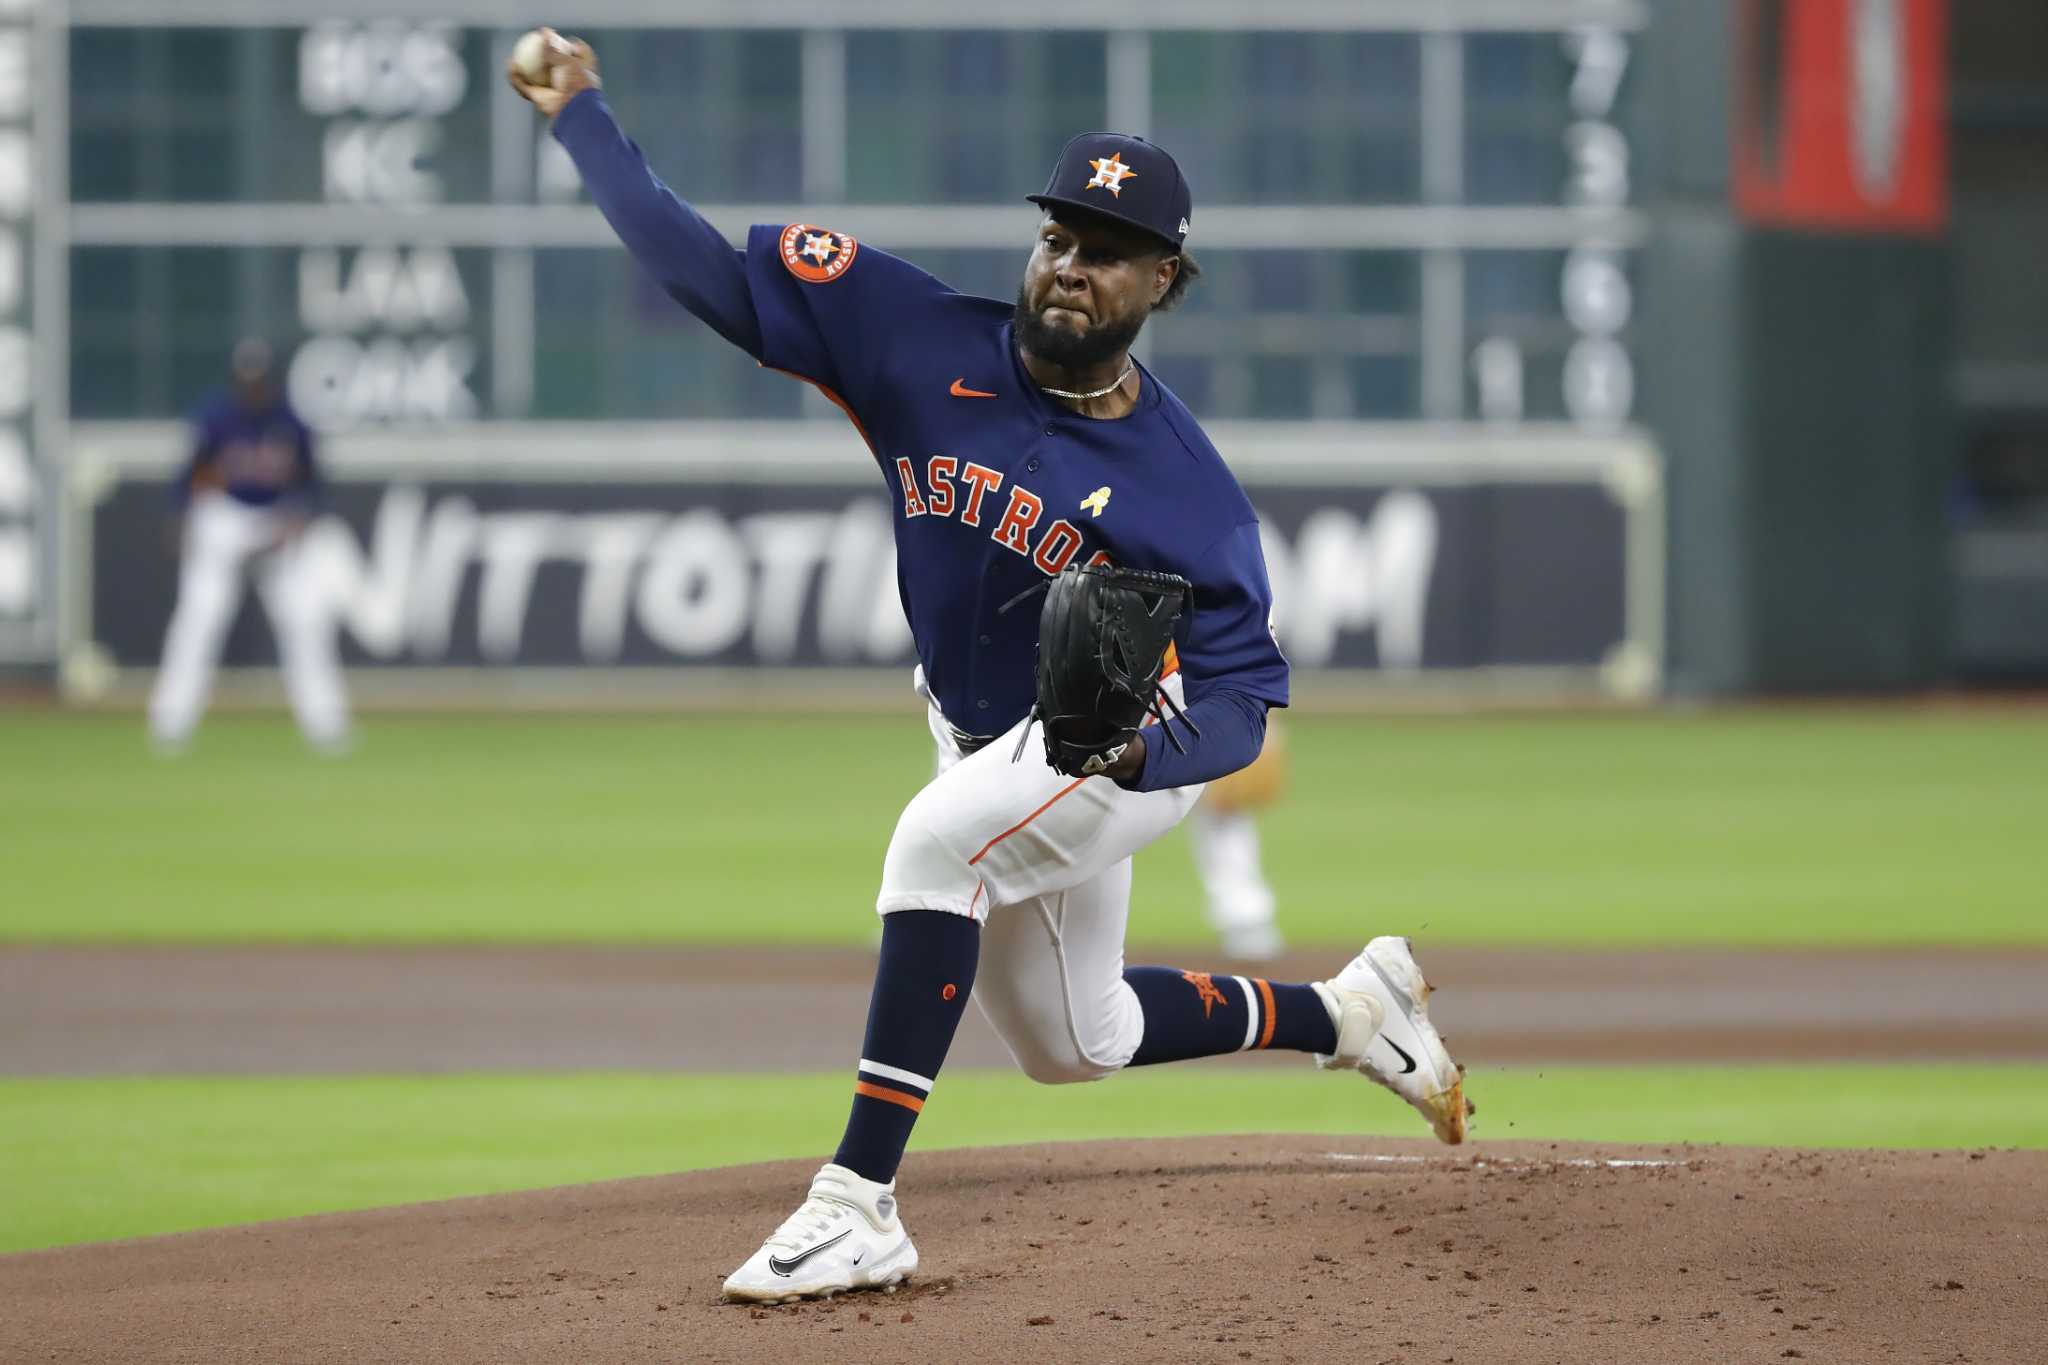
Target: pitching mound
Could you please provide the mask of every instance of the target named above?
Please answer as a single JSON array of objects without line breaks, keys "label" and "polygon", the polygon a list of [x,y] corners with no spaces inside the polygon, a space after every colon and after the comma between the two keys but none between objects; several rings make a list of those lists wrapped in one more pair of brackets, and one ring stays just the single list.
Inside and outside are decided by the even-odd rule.
[{"label": "pitching mound", "polygon": [[926,1268],[905,1292],[766,1310],[720,1304],[719,1281],[799,1199],[814,1163],[785,1163],[341,1215],[0,1258],[0,1359],[11,1361],[348,1362],[791,1361],[1444,1362],[2001,1362],[2039,1360],[2048,1331],[2048,1153],[1834,1153],[1487,1143],[1453,1154],[1421,1143],[1253,1137],[915,1154],[906,1171],[904,1210]]}]

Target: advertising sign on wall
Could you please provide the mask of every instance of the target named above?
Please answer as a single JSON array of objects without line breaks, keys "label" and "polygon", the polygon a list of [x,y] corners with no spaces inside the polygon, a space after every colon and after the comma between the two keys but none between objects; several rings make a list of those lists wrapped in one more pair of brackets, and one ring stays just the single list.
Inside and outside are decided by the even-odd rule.
[{"label": "advertising sign on wall", "polygon": [[[744,669],[907,668],[913,656],[896,589],[891,503],[879,489],[752,482],[537,482],[435,479],[337,482],[326,514],[307,531],[319,602],[339,633],[345,661],[358,668]],[[1262,517],[1281,639],[1297,669],[1405,672],[1442,670],[1600,668],[1630,644],[1630,511],[1599,477],[1573,481],[1287,482],[1249,488]],[[92,510],[91,638],[107,662],[122,669],[154,666],[173,601],[175,575],[162,547],[167,497],[160,479],[117,482]],[[247,603],[227,645],[229,665],[269,664],[276,657],[261,610]]]}]

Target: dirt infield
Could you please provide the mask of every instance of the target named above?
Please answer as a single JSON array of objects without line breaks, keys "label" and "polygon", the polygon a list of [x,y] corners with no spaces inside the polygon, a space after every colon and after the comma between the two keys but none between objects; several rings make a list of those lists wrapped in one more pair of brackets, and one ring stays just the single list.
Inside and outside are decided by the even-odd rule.
[{"label": "dirt infield", "polygon": [[[864,1024],[873,953],[853,950],[637,949],[0,948],[0,1073],[23,1075],[178,1073],[278,1074],[592,1069],[817,1071],[843,1065]],[[1658,1061],[2048,1059],[2048,953],[2037,949],[1771,952],[1566,952],[1430,947],[1425,959],[1439,990],[1431,1010],[1467,1064]],[[1009,1066],[1008,1054],[976,1010],[969,1011],[948,1066]],[[1325,977],[1349,952],[1335,948],[1256,968],[1274,981]],[[1134,948],[1129,959],[1215,967],[1213,952]],[[733,1030],[730,1019],[753,1013],[766,991],[777,1003],[761,1027]],[[1217,1065],[1263,1064],[1267,1059],[1228,1058]]]},{"label": "dirt infield", "polygon": [[2039,1361],[2048,1318],[2048,1153],[1814,1153],[1490,1143],[1456,1157],[1413,1143],[1282,1137],[1004,1149],[912,1156],[906,1215],[927,1269],[906,1292],[766,1310],[719,1304],[719,1279],[788,1208],[810,1172],[801,1162],[475,1199],[0,1258],[0,1358],[12,1362],[801,1362],[805,1361],[1358,1362],[1362,1365],[1808,1361],[1833,1365]]},{"label": "dirt infield", "polygon": [[[925,1263],[905,1293],[762,1311],[718,1303],[719,1281],[799,1199],[812,1163],[790,1163],[483,1198],[0,1257],[0,1362],[863,1362],[1342,1362],[1366,1365],[1811,1361],[1850,1365],[2018,1365],[2048,1357],[2048,1152],[1894,1153],[1605,1148],[1487,1141],[1453,1152],[1420,1142],[1256,1137],[918,1153],[905,1162],[906,1218]],[[858,1039],[872,955],[853,951],[681,950],[0,948],[0,1070],[10,1074],[667,1069],[822,1070],[845,1060],[817,1052],[818,1038]],[[2048,1058],[2048,954],[2033,952],[1567,953],[1431,949],[1435,1012],[1467,1062]],[[1002,1046],[973,1011],[951,1064],[1007,1065]],[[783,1029],[734,1032],[723,1021],[772,990]],[[1340,954],[1317,953],[1261,969],[1274,979],[1320,977]]]}]

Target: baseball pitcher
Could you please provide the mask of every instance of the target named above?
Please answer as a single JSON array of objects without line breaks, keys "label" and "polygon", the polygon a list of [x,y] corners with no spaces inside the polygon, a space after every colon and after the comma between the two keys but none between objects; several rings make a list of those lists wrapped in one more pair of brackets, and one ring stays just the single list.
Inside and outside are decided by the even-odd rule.
[{"label": "baseball pitcher", "polygon": [[845,410],[869,445],[894,507],[899,593],[914,638],[938,774],[904,809],[884,859],[876,905],[884,930],[845,1136],[797,1209],[724,1283],[730,1299],[772,1301],[899,1284],[919,1265],[895,1197],[896,1170],[972,993],[1027,1075],[1048,1084],[1100,1080],[1125,1068],[1269,1047],[1315,1054],[1323,1067],[1365,1073],[1417,1108],[1444,1142],[1462,1141],[1467,1111],[1460,1074],[1427,1017],[1425,980],[1402,938],[1378,937],[1330,980],[1299,985],[1122,961],[1134,854],[1180,822],[1208,783],[1258,755],[1268,709],[1288,702],[1288,667],[1269,630],[1270,594],[1255,517],[1245,496],[1186,407],[1129,353],[1148,317],[1177,303],[1198,274],[1184,249],[1195,210],[1175,159],[1139,137],[1086,132],[1065,146],[1046,187],[1015,302],[970,297],[846,232],[804,223],[754,226],[739,250],[657,178],[607,108],[591,48],[544,31],[544,58],[510,65],[513,87],[548,116],[604,215],[640,264],[684,306],[763,364],[815,384]]}]

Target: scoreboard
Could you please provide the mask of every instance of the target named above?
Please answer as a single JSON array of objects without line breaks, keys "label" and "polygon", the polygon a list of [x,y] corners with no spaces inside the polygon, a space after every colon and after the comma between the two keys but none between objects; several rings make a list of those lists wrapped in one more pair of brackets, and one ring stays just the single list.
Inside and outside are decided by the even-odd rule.
[{"label": "scoreboard", "polygon": [[[1090,126],[1141,129],[1177,154],[1198,191],[1191,245],[1206,273],[1186,308],[1147,337],[1147,362],[1208,421],[1289,425],[1457,451],[1456,432],[1497,447],[1521,432],[1602,452],[1635,431],[1634,253],[1648,231],[1633,196],[1631,69],[1650,11],[1640,0],[1189,0],[1155,16],[1060,0],[1019,8],[898,0],[826,8],[782,0],[589,0],[567,24],[597,47],[614,107],[663,175],[735,241],[756,221],[825,220],[978,294],[1012,295],[1035,210],[1024,204],[1067,134]],[[426,10],[385,0],[0,0],[49,69],[36,70],[48,157],[31,172],[46,286],[32,315],[44,362],[26,378],[23,467],[52,475],[82,431],[101,449],[154,440],[217,378],[236,338],[262,333],[287,357],[290,395],[345,459],[351,437],[407,436],[425,473],[478,422],[659,423],[677,460],[728,447],[735,429],[842,420],[802,387],[763,372],[681,312],[639,273],[580,190],[573,168],[500,74],[518,29],[499,0],[447,0]],[[45,536],[34,574],[10,580],[0,541],[0,622],[11,582],[21,617],[54,612],[58,557]],[[29,290],[11,301],[0,247],[0,320],[28,321]],[[5,207],[7,109],[0,101],[0,211]],[[7,449],[0,435],[0,518],[7,518]],[[0,38],[0,93],[13,68]]]},{"label": "scoreboard", "polygon": [[[717,12],[658,29],[608,28],[604,4],[583,7],[624,121],[713,221],[737,236],[754,219],[817,215],[943,270],[962,287],[1010,294],[1031,211],[1019,204],[1071,128],[1137,122],[1182,154],[1200,191],[1193,244],[1212,268],[1209,308],[1157,340],[1163,373],[1214,416],[1428,420],[1559,418],[1612,427],[1632,413],[1627,249],[1642,233],[1632,209],[1625,95],[1635,9],[1609,4],[1376,5],[1340,2],[1292,8],[1352,28],[1322,33],[1247,28],[1159,33],[713,27]],[[86,287],[73,305],[74,414],[107,419],[174,416],[238,332],[269,331],[294,351],[293,390],[320,425],[526,417],[793,417],[799,398],[715,358],[715,344],[657,306],[579,195],[573,171],[497,75],[513,31],[415,19],[319,18],[316,6],[179,3],[179,27],[88,22],[152,7],[78,2],[69,34],[71,267]],[[921,45],[943,66],[985,65],[996,88],[985,101],[941,85],[907,100],[873,88],[885,63]],[[311,23],[228,28],[199,20],[290,9]],[[870,26],[931,15],[929,4],[859,6]],[[1387,28],[1422,9],[1497,27]],[[536,309],[578,294],[588,299],[583,319]],[[543,354],[558,323],[576,335],[560,354]],[[564,364],[576,380],[551,388],[544,372]]]}]

